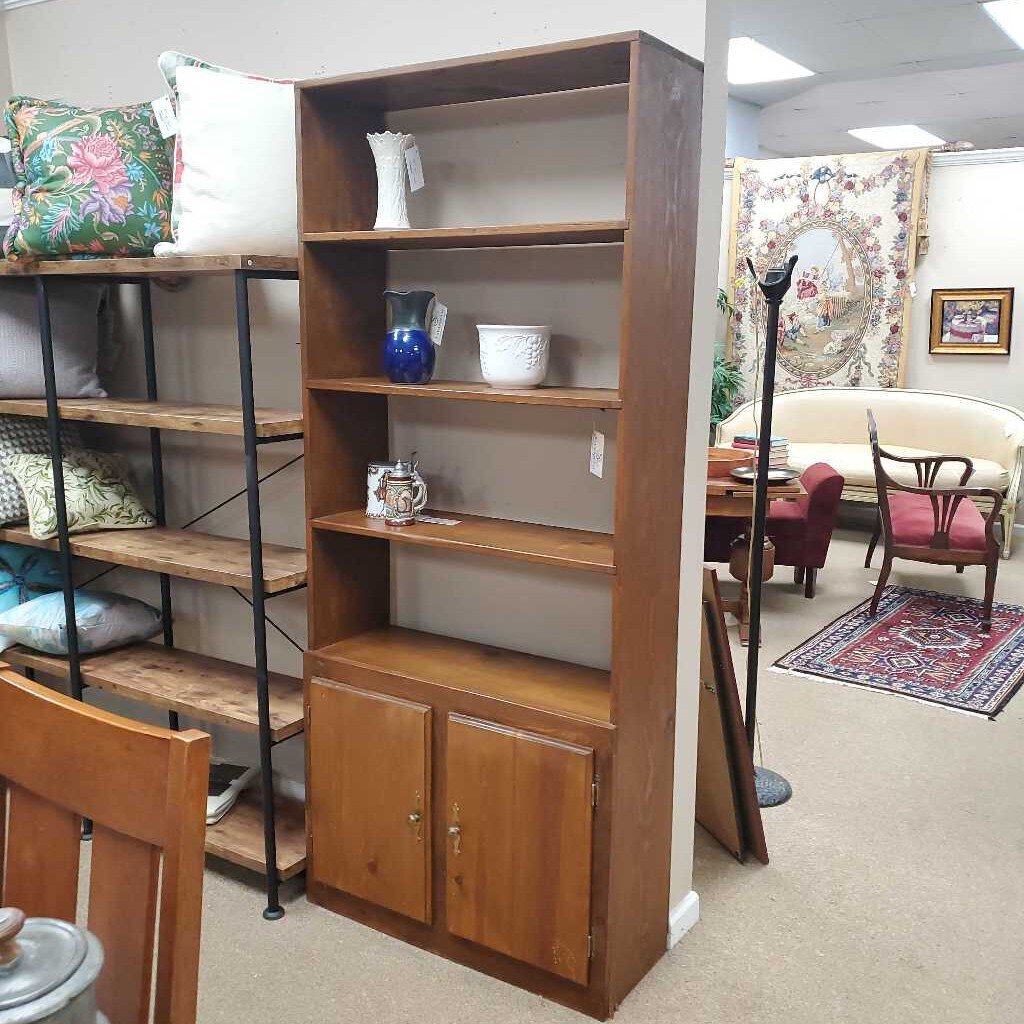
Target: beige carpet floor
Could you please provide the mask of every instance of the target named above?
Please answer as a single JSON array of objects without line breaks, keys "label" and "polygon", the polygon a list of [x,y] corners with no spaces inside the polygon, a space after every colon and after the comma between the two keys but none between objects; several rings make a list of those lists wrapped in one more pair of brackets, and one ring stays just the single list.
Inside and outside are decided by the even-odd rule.
[{"label": "beige carpet floor", "polygon": [[[1024,1019],[1024,692],[993,722],[885,694],[763,672],[760,685],[759,720],[765,763],[790,778],[796,794],[787,806],[763,812],[772,865],[739,865],[698,828],[694,880],[701,901],[701,921],[625,1001],[614,1020],[626,1024],[1006,1024]],[[407,1024],[560,1024],[586,1018],[316,908],[291,890],[282,922],[262,922],[260,896],[245,877],[207,871],[199,1024]],[[868,595],[875,573],[862,568],[865,534],[846,530],[837,536],[815,600],[806,602],[785,569],[766,587],[764,666]],[[902,564],[891,582],[980,596],[981,572]],[[1002,563],[996,599],[1024,604],[1024,545],[1011,561]]]}]

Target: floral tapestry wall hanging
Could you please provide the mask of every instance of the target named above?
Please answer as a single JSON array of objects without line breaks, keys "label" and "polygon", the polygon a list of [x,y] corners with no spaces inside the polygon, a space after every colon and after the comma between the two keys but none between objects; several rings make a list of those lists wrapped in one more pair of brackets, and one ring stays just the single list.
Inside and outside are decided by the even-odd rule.
[{"label": "floral tapestry wall hanging", "polygon": [[763,351],[766,307],[745,266],[749,256],[760,275],[795,252],[799,258],[792,289],[783,304],[778,347],[777,391],[826,386],[901,387],[911,304],[910,288],[921,238],[926,234],[925,205],[930,157],[928,150],[757,160],[737,159],[733,177],[733,209],[729,258],[730,300],[734,308],[730,333],[731,358],[743,369],[746,398],[752,398]]}]

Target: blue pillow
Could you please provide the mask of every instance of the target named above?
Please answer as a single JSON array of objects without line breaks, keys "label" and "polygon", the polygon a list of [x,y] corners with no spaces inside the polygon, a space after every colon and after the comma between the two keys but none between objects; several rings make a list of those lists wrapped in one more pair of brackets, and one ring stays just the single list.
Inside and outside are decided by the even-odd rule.
[{"label": "blue pillow", "polygon": [[62,579],[59,563],[59,557],[56,553],[13,543],[0,543],[0,613],[40,595],[62,589]]},{"label": "blue pillow", "polygon": [[[77,590],[75,594],[75,609],[80,654],[90,654],[150,638],[162,630],[161,612],[146,603],[124,595],[99,591]],[[16,643],[52,655],[67,655],[67,635],[63,593],[50,593],[0,613],[0,652]]]}]

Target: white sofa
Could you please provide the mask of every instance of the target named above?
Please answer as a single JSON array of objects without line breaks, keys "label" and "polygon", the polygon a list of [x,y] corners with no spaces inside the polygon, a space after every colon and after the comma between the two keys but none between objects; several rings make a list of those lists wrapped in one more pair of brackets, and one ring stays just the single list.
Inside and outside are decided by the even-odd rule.
[{"label": "white sofa", "polygon": [[[816,462],[826,462],[845,477],[843,499],[873,503],[877,501],[865,410],[871,407],[877,419],[881,446],[897,455],[958,455],[970,457],[975,469],[969,485],[995,488],[1005,494],[1002,516],[1003,556],[1009,557],[1013,527],[1024,471],[1024,412],[980,399],[948,393],[903,389],[847,388],[816,388],[780,393],[774,399],[773,433],[790,439],[790,464],[801,471]],[[737,434],[755,431],[755,410],[760,411],[760,401],[742,404],[718,428],[717,443],[728,446]],[[902,483],[917,484],[913,466],[887,465],[887,471]],[[946,465],[937,479],[938,486],[957,486],[960,472],[954,465]]]}]

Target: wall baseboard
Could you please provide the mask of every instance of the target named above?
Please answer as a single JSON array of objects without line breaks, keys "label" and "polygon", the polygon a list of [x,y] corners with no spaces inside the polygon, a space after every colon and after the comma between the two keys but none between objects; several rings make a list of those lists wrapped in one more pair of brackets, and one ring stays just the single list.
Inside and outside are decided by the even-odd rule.
[{"label": "wall baseboard", "polygon": [[671,949],[683,938],[685,934],[699,922],[699,895],[692,889],[670,912],[668,933],[667,948]]}]

